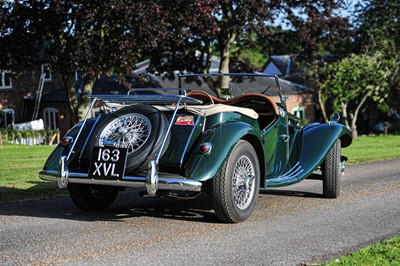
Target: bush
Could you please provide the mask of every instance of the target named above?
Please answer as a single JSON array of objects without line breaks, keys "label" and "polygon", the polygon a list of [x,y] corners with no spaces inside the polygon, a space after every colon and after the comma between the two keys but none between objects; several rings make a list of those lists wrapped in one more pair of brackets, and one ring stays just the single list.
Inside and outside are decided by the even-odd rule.
[{"label": "bush", "polygon": [[0,131],[0,144],[3,144],[5,142],[21,144],[28,144],[32,145],[37,144],[43,144],[45,145],[49,143],[52,137],[56,132],[53,131],[49,129],[42,130],[38,131],[28,130],[18,130],[10,128],[1,128]]}]

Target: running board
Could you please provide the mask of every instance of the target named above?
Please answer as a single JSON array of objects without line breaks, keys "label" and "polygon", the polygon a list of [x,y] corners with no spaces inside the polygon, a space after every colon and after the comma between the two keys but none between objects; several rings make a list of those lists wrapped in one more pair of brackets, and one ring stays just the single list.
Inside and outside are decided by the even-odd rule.
[{"label": "running board", "polygon": [[304,173],[305,173],[304,169],[301,165],[299,161],[296,164],[285,173],[280,176],[276,177],[277,178],[267,179],[265,182],[265,186],[268,187],[277,187],[290,185],[296,183],[297,183],[303,179],[304,179]]}]

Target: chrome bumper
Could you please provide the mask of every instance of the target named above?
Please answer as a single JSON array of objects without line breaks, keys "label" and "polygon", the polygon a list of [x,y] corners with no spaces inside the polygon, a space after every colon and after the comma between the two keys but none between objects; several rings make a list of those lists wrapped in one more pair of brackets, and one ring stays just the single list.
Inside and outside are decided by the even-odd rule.
[{"label": "chrome bumper", "polygon": [[113,180],[106,180],[90,178],[88,177],[88,173],[74,172],[69,172],[65,163],[65,158],[64,156],[60,158],[60,170],[41,170],[39,173],[39,177],[44,180],[51,181],[57,181],[59,188],[66,188],[69,183],[100,185],[127,187],[134,188],[146,188],[148,195],[154,196],[158,190],[181,191],[201,191],[202,183],[198,181],[188,179],[178,176],[167,177],[169,176],[158,177],[158,171],[154,162],[151,162],[149,171],[147,176],[124,176],[122,180],[117,179]]}]

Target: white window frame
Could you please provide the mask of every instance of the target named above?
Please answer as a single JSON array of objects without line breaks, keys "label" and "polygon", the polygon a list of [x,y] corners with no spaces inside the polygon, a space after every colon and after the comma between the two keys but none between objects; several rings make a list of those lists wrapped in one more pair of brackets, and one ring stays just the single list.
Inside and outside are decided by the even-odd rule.
[{"label": "white window frame", "polygon": [[10,75],[9,76],[9,85],[6,85],[6,74],[10,74],[10,73],[10,71],[0,70],[0,89],[12,89],[12,80]]},{"label": "white window frame", "polygon": [[45,82],[50,81],[52,81],[52,72],[50,70],[46,70],[46,65],[42,64],[41,67],[41,75],[45,74],[44,75],[44,80]]},{"label": "white window frame", "polygon": [[292,109],[292,114],[296,116],[301,119],[306,119],[305,110],[305,108],[303,107],[296,107]]},{"label": "white window frame", "polygon": [[58,130],[57,129],[58,121],[58,116],[59,112],[58,109],[52,107],[48,107],[43,109],[43,118],[45,126],[45,128],[49,128],[54,131]]}]

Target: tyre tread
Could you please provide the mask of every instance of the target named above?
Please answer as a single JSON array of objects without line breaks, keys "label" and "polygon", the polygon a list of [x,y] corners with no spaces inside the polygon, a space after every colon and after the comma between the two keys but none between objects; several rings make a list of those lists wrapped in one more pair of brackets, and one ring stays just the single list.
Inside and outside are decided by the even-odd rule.
[{"label": "tyre tread", "polygon": [[329,152],[325,160],[324,170],[323,189],[323,193],[324,197],[329,198],[337,198],[340,193],[340,155],[340,140],[337,140]]}]

